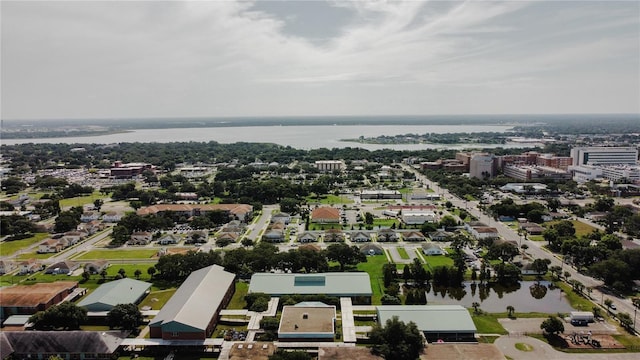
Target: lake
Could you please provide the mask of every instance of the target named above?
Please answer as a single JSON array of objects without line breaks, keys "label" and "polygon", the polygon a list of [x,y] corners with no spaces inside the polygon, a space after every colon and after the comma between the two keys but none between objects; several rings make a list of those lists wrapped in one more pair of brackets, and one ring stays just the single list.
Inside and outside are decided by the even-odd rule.
[{"label": "lake", "polygon": [[427,295],[428,304],[457,304],[471,309],[474,302],[480,303],[480,309],[489,312],[506,312],[507,306],[513,306],[517,312],[567,313],[576,310],[571,307],[560,289],[552,286],[551,282],[541,281],[538,287],[536,281],[522,281],[519,286],[507,287],[496,285],[487,286],[472,282],[465,282],[461,288],[431,288]]},{"label": "lake", "polygon": [[2,144],[10,145],[28,143],[64,143],[101,144],[141,142],[156,142],[160,143],[179,142],[202,142],[215,141],[221,143],[252,142],[261,142],[272,143],[304,150],[322,148],[334,148],[357,147],[372,150],[384,149],[405,150],[483,148],[507,147],[518,148],[531,146],[531,144],[415,144],[362,144],[355,142],[342,142],[341,139],[390,135],[437,133],[441,134],[449,133],[507,132],[512,126],[498,125],[371,125],[367,126],[357,125],[327,125],[317,126],[310,125],[306,126],[253,126],[231,127],[187,128],[155,129],[144,129],[123,133],[95,136],[29,139],[3,139]]}]

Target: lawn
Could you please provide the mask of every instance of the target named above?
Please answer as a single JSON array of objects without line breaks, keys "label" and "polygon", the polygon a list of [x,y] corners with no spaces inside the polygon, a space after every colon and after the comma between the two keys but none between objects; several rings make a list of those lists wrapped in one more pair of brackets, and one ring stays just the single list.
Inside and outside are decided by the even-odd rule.
[{"label": "lawn", "polygon": [[373,294],[372,299],[372,304],[380,304],[380,300],[384,291],[384,287],[382,269],[383,265],[388,263],[386,256],[382,255],[377,255],[373,256],[367,256],[367,263],[359,263],[356,268],[360,271],[364,271],[369,274],[371,286]]},{"label": "lawn", "polygon": [[346,196],[338,196],[330,194],[325,195],[321,195],[319,198],[315,196],[308,196],[305,200],[309,203],[318,203],[328,205],[343,204],[347,204],[354,203],[354,201]]},{"label": "lawn", "polygon": [[93,250],[74,258],[74,260],[110,259],[113,260],[124,259],[149,259],[159,251],[156,249],[120,249],[110,250],[104,249],[106,250]]},{"label": "lawn", "polygon": [[494,315],[490,314],[474,315],[472,309],[469,309],[470,314],[471,313],[473,321],[477,329],[477,334],[507,334],[507,331],[503,327],[498,321],[498,317]]},{"label": "lawn", "polygon": [[450,257],[446,256],[438,255],[440,256],[424,256],[425,259],[428,266],[431,270],[436,267],[441,266],[453,266],[453,261]]},{"label": "lawn", "polygon": [[[592,309],[595,305],[589,300],[583,296],[573,291],[572,287],[566,283],[557,281],[553,284],[562,289],[565,295],[567,300],[573,308],[582,311],[592,311]],[[604,314],[604,310],[602,313]]]},{"label": "lawn", "polygon": [[247,305],[244,298],[248,292],[249,283],[245,282],[241,282],[236,282],[236,289],[234,294],[232,298],[227,307],[227,309],[245,309]]},{"label": "lawn", "polygon": [[81,206],[88,204],[93,204],[95,200],[100,199],[104,199],[107,197],[99,192],[94,192],[93,194],[86,196],[82,196],[60,200],[60,208],[64,209],[72,207]]},{"label": "lawn", "polygon": [[42,241],[51,235],[47,233],[36,233],[31,237],[19,240],[11,241],[3,241],[0,245],[0,256],[5,257],[13,254],[16,252],[26,248]]},{"label": "lawn", "polygon": [[374,227],[383,228],[390,228],[395,224],[397,229],[399,225],[399,221],[396,219],[384,219],[376,218],[378,219],[374,219],[373,224]]},{"label": "lawn", "polygon": [[177,290],[175,287],[171,289],[161,290],[155,291],[151,291],[139,305],[139,309],[145,306],[150,306],[154,310],[159,310],[164,306]]},{"label": "lawn", "polygon": [[410,257],[405,248],[403,247],[397,247],[397,249],[399,256],[403,259],[410,259]]},{"label": "lawn", "polygon": [[[597,229],[588,224],[582,222],[578,220],[569,220],[574,226],[574,227],[576,231],[576,237],[578,237],[588,235],[597,230]],[[561,221],[551,221],[553,222],[551,222],[545,223],[544,226],[548,228],[553,225]],[[567,220],[562,220],[562,221],[566,221]]]},{"label": "lawn", "polygon": [[[151,282],[151,276],[147,272],[149,268],[155,264],[149,263],[145,263],[141,264],[113,264],[107,268],[107,277],[115,277],[120,269],[124,269],[127,277],[135,279],[135,271],[140,269],[141,274],[138,280],[143,281]],[[100,277],[97,275],[92,275],[92,277]]]}]

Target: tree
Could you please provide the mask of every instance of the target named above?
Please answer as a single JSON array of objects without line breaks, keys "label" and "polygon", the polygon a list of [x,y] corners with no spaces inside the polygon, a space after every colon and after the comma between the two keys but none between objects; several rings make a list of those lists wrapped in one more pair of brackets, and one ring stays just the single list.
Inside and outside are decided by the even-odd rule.
[{"label": "tree", "polygon": [[611,312],[611,308],[613,304],[613,301],[610,299],[606,299],[605,298],[604,303],[608,311]]},{"label": "tree", "polygon": [[401,305],[401,301],[398,297],[388,294],[384,294],[381,298],[381,303],[384,305]]},{"label": "tree", "polygon": [[124,330],[136,330],[143,323],[144,319],[141,313],[135,304],[116,304],[107,314],[107,322],[110,328],[120,328]]},{"label": "tree", "polygon": [[118,273],[122,278],[126,278],[126,272],[124,268],[120,268],[118,271]]},{"label": "tree", "polygon": [[336,243],[328,246],[326,250],[328,260],[337,261],[340,265],[340,270],[343,271],[346,265],[356,265],[361,262],[366,262],[366,256],[362,254],[357,246],[350,246],[344,243]]},{"label": "tree", "polygon": [[394,281],[397,276],[397,269],[395,264],[389,263],[387,263],[383,265],[383,282],[385,287],[387,287]]},{"label": "tree", "polygon": [[33,323],[36,330],[51,330],[55,329],[72,330],[76,330],[80,329],[80,325],[85,323],[87,320],[87,310],[78,306],[74,303],[70,302],[62,302],[61,304],[55,305],[44,311],[37,312],[37,313],[29,318],[29,322]]},{"label": "tree", "polygon": [[564,331],[564,326],[562,320],[555,316],[549,316],[548,318],[541,323],[540,327],[545,333],[550,334],[556,334],[563,333]]},{"label": "tree", "polygon": [[424,347],[424,338],[414,322],[405,323],[399,320],[395,315],[392,319],[388,319],[384,326],[375,325],[371,333],[370,337],[372,344],[372,350],[374,354],[383,356],[386,360],[413,360],[418,358]]},{"label": "tree", "polygon": [[147,270],[147,272],[150,276],[150,278],[154,278],[153,277],[157,270],[156,269],[154,266],[150,266]]},{"label": "tree", "polygon": [[91,276],[90,272],[86,271],[84,271],[81,276],[82,276],[83,281],[85,282],[89,280]]},{"label": "tree", "polygon": [[248,238],[243,238],[241,241],[241,245],[246,246],[244,247],[249,247],[254,245],[254,241],[252,239]]},{"label": "tree", "polygon": [[536,273],[539,278],[540,278],[546,274],[548,270],[548,265],[552,262],[548,259],[535,259],[532,264],[532,268]]},{"label": "tree", "polygon": [[630,314],[624,312],[620,312],[616,314],[617,319],[619,320],[622,326],[626,329],[630,331],[633,331],[633,320]]},{"label": "tree", "polygon": [[142,274],[142,271],[140,269],[136,269],[134,272],[134,275],[136,279],[139,279],[141,274]]},{"label": "tree", "polygon": [[370,225],[372,225],[374,221],[374,215],[372,213],[368,212],[366,212],[365,215],[365,224]]},{"label": "tree", "polygon": [[474,310],[474,312],[476,315],[481,313],[480,307],[480,303],[476,302],[474,302],[473,301],[472,306]]},{"label": "tree", "polygon": [[507,314],[509,318],[512,318],[514,314],[515,310],[516,309],[512,306],[510,305],[506,307],[507,311]]}]

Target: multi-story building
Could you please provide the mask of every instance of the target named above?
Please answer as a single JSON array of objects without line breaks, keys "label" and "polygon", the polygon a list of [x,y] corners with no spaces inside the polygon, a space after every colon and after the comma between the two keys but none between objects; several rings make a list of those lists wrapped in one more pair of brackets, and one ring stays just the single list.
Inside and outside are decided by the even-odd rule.
[{"label": "multi-story building", "polygon": [[568,169],[571,171],[574,181],[581,183],[587,182],[591,180],[602,179],[608,180],[616,182],[622,180],[628,181],[634,183],[640,182],[640,166],[626,165],[599,166],[591,165],[581,165],[579,166],[572,166]]},{"label": "multi-story building", "polygon": [[482,179],[487,178],[493,177],[496,173],[496,159],[494,155],[485,153],[475,154],[471,159],[469,165],[469,176]]},{"label": "multi-story building", "polygon": [[536,162],[537,165],[542,166],[567,170],[569,166],[573,163],[573,157],[567,157],[557,156],[553,154],[541,154],[537,157]]},{"label": "multi-story building", "polygon": [[315,165],[318,170],[322,172],[330,172],[336,170],[341,171],[346,167],[344,162],[340,160],[321,160],[319,161],[315,161]]},{"label": "multi-story building", "polygon": [[638,149],[633,147],[576,147],[571,149],[572,165],[625,165],[633,165],[637,164],[638,158]]}]

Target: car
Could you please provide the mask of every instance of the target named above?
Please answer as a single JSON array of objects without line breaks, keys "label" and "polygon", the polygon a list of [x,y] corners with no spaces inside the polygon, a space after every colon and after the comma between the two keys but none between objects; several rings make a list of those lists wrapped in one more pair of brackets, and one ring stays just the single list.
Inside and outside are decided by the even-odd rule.
[{"label": "car", "polygon": [[617,308],[615,304],[611,304],[610,308],[613,310],[617,310]]}]

